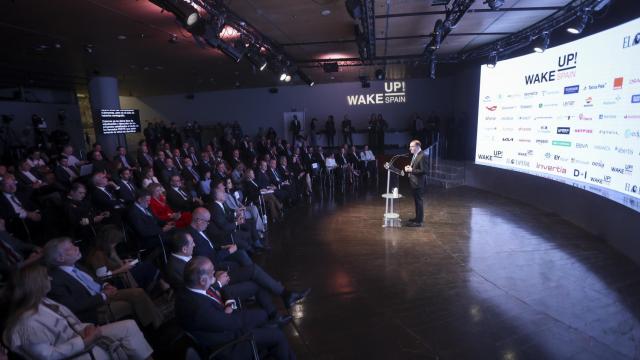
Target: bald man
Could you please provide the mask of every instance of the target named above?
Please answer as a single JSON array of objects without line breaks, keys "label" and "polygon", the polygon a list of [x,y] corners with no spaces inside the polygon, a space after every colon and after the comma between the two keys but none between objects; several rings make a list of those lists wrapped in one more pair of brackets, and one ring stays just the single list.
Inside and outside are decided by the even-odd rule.
[{"label": "bald man", "polygon": [[421,148],[421,144],[419,140],[412,140],[409,147],[411,154],[413,154],[410,165],[405,166],[405,171],[408,175],[413,197],[414,197],[415,209],[415,218],[408,221],[406,226],[413,227],[422,227],[424,219],[423,196],[426,185],[426,178],[427,164],[425,155]]}]

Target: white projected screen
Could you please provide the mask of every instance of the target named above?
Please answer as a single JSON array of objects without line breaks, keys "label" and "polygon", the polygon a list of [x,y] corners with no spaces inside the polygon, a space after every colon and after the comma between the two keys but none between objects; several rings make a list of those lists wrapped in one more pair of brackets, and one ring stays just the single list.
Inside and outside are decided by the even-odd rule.
[{"label": "white projected screen", "polygon": [[548,49],[544,53],[527,55],[499,62],[493,69],[482,65],[481,74],[476,151],[475,163],[524,172],[557,180],[601,195],[640,211],[640,18],[619,26],[567,44]]}]

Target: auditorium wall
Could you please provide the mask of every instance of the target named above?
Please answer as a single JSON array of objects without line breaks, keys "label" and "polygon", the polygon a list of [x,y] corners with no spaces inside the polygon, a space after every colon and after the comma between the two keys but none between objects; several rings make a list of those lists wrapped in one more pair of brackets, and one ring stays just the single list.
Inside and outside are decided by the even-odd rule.
[{"label": "auditorium wall", "polygon": [[384,81],[371,81],[371,88],[362,88],[360,82],[329,84],[319,84],[313,87],[303,86],[280,86],[275,94],[270,93],[268,88],[242,89],[194,93],[191,100],[186,94],[146,97],[120,97],[121,107],[139,109],[143,123],[155,119],[175,122],[180,125],[196,119],[202,126],[220,121],[225,122],[238,121],[246,133],[255,134],[259,127],[267,128],[272,126],[281,135],[284,129],[283,113],[294,110],[305,112],[307,123],[313,117],[317,117],[322,128],[328,115],[333,114],[338,127],[344,115],[348,115],[356,129],[361,130],[366,129],[370,113],[382,113],[391,128],[405,130],[410,127],[412,114],[417,113],[425,119],[433,109],[442,118],[450,117],[453,110],[452,94],[453,88],[453,78],[445,78],[436,80],[419,79],[406,81],[406,102],[391,104],[371,104],[349,105],[346,97],[356,95],[365,95],[384,92]]}]

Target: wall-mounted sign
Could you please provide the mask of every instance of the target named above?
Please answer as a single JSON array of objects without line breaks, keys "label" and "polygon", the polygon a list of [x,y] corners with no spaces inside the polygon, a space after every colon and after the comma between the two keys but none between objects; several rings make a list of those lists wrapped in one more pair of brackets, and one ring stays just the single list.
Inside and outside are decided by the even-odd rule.
[{"label": "wall-mounted sign", "polygon": [[361,105],[386,104],[406,103],[406,86],[404,81],[392,81],[384,83],[384,93],[377,93],[354,95],[348,95],[347,98],[348,105],[352,106]]}]

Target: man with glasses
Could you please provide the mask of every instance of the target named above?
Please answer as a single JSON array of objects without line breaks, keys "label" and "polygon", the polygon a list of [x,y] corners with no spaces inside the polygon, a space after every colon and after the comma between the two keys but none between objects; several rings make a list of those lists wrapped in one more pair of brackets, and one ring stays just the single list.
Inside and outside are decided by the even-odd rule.
[{"label": "man with glasses", "polygon": [[408,175],[411,188],[414,199],[415,207],[415,218],[408,221],[406,226],[413,227],[421,227],[424,221],[423,194],[426,187],[426,173],[427,167],[426,158],[421,148],[421,144],[419,140],[412,140],[409,147],[411,153],[413,156],[410,165],[405,166],[404,170]]}]

